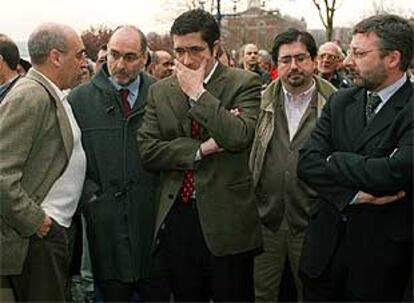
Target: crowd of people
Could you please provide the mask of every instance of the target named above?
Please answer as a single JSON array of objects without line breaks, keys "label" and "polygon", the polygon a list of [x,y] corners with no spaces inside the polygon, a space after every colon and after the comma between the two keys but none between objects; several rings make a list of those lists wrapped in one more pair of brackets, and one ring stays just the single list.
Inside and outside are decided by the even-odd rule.
[{"label": "crowd of people", "polygon": [[[414,61],[414,29],[405,19],[395,15],[377,15],[362,20],[354,27],[347,54],[334,40],[318,46],[308,31],[290,28],[274,36],[272,50],[265,50],[250,42],[240,49],[238,60],[221,45],[219,25],[211,14],[200,8],[178,15],[170,30],[173,48],[149,50],[145,33],[133,25],[116,27],[106,44],[98,49],[96,63],[88,58],[81,38],[70,26],[48,22],[35,28],[28,40],[30,63],[20,58],[18,48],[10,37],[0,33],[0,193],[1,215],[0,253],[1,301],[84,302],[204,302],[351,301],[412,301],[412,239],[414,92],[410,69]],[[285,298],[286,289],[294,289],[294,297]],[[81,296],[73,290],[78,282],[81,286]]]}]

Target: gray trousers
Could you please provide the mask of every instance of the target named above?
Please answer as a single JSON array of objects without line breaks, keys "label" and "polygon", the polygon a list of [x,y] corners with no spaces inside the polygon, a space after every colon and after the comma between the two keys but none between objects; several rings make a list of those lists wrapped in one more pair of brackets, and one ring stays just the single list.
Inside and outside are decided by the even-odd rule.
[{"label": "gray trousers", "polygon": [[299,301],[303,301],[303,288],[302,283],[298,276],[299,263],[304,237],[304,232],[293,236],[289,231],[285,217],[280,227],[276,233],[262,225],[263,239],[263,253],[255,258],[254,271],[255,297],[255,302],[277,302],[279,295],[281,282],[286,259],[289,261],[296,287]]}]

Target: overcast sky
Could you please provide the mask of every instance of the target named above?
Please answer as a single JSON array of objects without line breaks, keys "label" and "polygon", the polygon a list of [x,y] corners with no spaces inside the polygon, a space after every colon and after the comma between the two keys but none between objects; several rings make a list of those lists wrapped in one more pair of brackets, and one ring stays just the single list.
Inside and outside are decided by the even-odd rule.
[{"label": "overcast sky", "polygon": [[[161,4],[166,2],[171,3],[185,2],[186,0],[118,0],[113,1],[97,0],[2,0],[7,2],[7,9],[3,9],[0,19],[0,31],[8,35],[16,41],[25,41],[35,26],[44,22],[58,22],[70,25],[80,32],[92,25],[104,24],[112,27],[122,24],[133,24],[138,26],[146,33],[153,31],[162,33],[167,32],[174,17],[179,12],[179,8]],[[308,29],[322,28],[317,11],[311,0],[269,0],[267,6],[269,8],[278,8],[282,14],[288,14],[298,18],[304,17],[308,25]],[[335,17],[335,26],[344,25],[350,26],[361,18],[366,16],[373,12],[373,1],[380,2],[381,0],[336,0],[339,4]],[[414,0],[382,0],[385,6],[405,16],[414,15]],[[223,8],[232,7],[233,0],[221,0]],[[246,0],[240,0],[239,8],[243,10]]]}]

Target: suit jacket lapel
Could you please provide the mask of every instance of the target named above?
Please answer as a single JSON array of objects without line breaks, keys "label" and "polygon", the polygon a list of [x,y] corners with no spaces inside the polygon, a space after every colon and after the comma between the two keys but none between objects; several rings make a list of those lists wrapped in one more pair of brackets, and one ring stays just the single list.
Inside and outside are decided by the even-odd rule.
[{"label": "suit jacket lapel", "polygon": [[51,99],[54,103],[56,107],[57,120],[59,125],[64,146],[68,159],[70,158],[73,148],[73,138],[72,129],[70,123],[63,105],[61,100],[57,96],[55,91],[51,85],[46,81],[46,79],[32,68],[27,74],[26,77],[30,78],[42,85],[46,89],[49,94]]},{"label": "suit jacket lapel", "polygon": [[347,137],[351,139],[351,143],[352,149],[355,149],[357,144],[361,141],[363,134],[366,122],[365,121],[365,99],[366,97],[365,90],[358,90],[356,94],[354,95],[354,99],[351,104],[346,107],[346,116],[345,125],[349,127],[346,128],[347,135],[346,133]]},{"label": "suit jacket lapel", "polygon": [[225,71],[226,67],[219,63],[217,67],[209,81],[205,86],[208,91],[217,98],[220,99],[219,96],[221,96],[223,92],[226,88],[223,81],[226,77],[225,76]]},{"label": "suit jacket lapel", "polygon": [[187,114],[189,107],[189,101],[187,96],[183,92],[180,87],[176,78],[174,78],[171,84],[171,89],[168,93],[168,99],[176,117],[180,124],[185,135],[186,136],[191,136],[191,121]]},{"label": "suit jacket lapel", "polygon": [[367,125],[357,143],[357,151],[363,147],[368,141],[385,128],[392,122],[395,116],[398,112],[406,103],[412,91],[411,85],[409,81],[407,81],[387,102],[384,106],[374,117],[371,122]]}]

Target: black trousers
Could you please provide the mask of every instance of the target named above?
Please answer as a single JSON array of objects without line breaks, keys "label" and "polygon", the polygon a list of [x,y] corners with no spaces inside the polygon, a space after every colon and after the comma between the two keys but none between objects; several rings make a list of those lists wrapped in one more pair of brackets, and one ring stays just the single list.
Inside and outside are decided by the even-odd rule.
[{"label": "black trousers", "polygon": [[377,230],[378,223],[375,219],[358,212],[347,214],[347,220],[339,223],[339,230],[337,246],[333,258],[320,277],[312,278],[303,273],[301,274],[304,284],[304,297],[305,301],[319,302],[324,301],[376,301],[395,302],[402,301],[412,267],[412,240],[404,241],[395,240]]},{"label": "black trousers", "polygon": [[70,259],[67,229],[59,225],[54,220],[48,235],[40,239],[37,235],[33,235],[30,240],[27,256],[25,260],[22,273],[19,275],[9,276],[12,287],[17,301],[25,301],[60,302],[68,301],[69,266]]},{"label": "black trousers", "polygon": [[254,302],[253,269],[253,261],[255,252],[251,252],[220,257],[213,256],[208,248],[204,239],[200,224],[195,200],[190,200],[189,204],[184,204],[181,200],[177,200],[166,218],[165,227],[159,236],[160,244],[156,256],[164,267],[168,283],[171,289],[176,302],[183,301],[202,302],[217,301]]},{"label": "black trousers", "polygon": [[97,285],[102,296],[102,300],[105,302],[167,302],[170,298],[169,288],[165,279],[156,277],[158,278],[152,278],[140,280],[139,282],[133,283],[122,282],[117,280],[101,280],[97,281]]}]

